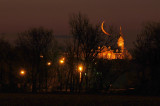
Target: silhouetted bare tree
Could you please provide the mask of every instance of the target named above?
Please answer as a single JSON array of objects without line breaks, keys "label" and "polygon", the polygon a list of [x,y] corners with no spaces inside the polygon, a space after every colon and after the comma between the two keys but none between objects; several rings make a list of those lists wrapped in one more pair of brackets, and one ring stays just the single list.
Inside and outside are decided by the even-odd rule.
[{"label": "silhouetted bare tree", "polygon": [[[84,68],[85,77],[86,89],[88,88],[88,81],[89,76],[88,76],[92,69],[92,66],[94,62],[98,52],[97,50],[100,45],[102,45],[103,41],[104,41],[103,37],[104,37],[101,31],[100,30],[100,26],[96,25],[97,26],[94,26],[90,23],[88,18],[80,13],[78,14],[73,14],[70,18],[71,34],[73,35],[74,43],[74,49],[73,51],[75,52],[74,55],[77,59],[77,65],[76,65],[77,67],[79,63],[83,62]],[[81,84],[80,85],[81,87]]]},{"label": "silhouetted bare tree", "polygon": [[2,38],[0,38],[0,84],[3,92],[4,91],[9,92],[16,91],[16,76],[15,63],[16,57],[14,49],[15,48],[11,46],[9,42],[8,42]]},{"label": "silhouetted bare tree", "polygon": [[49,69],[47,65],[47,62],[52,62],[51,55],[54,50],[53,45],[54,41],[53,34],[51,30],[47,30],[41,27],[39,28],[34,28],[26,31],[22,33],[20,33],[20,35],[18,39],[16,45],[17,49],[18,49],[21,51],[23,60],[24,60],[23,66],[25,66],[25,64],[28,68],[27,72],[31,79],[32,83],[32,92],[37,92],[38,87],[39,89],[39,90],[45,86],[46,91],[47,89],[48,71]]},{"label": "silhouetted bare tree", "polygon": [[159,86],[160,86],[159,83],[160,79],[159,75],[160,73],[159,69],[160,61],[160,43],[160,23],[150,22],[145,25],[143,30],[142,31],[137,37],[137,39],[135,43],[134,57],[136,61],[136,62],[139,66],[140,71],[142,75],[141,78],[142,83],[141,83],[142,88],[146,88],[145,90],[143,89],[143,91],[150,90],[150,92],[160,93]]}]

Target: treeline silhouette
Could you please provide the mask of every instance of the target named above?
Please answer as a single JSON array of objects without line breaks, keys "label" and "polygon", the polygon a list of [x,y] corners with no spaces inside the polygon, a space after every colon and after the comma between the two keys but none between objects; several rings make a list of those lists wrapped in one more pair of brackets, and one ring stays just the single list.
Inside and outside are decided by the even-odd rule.
[{"label": "treeline silhouette", "polygon": [[[29,29],[21,33],[20,32],[15,44],[16,45],[12,45],[5,40],[0,37],[0,92],[34,92],[32,93],[41,92],[55,92],[59,91],[64,92],[90,92],[94,93],[99,92],[107,92],[111,89],[113,84],[125,73],[127,82],[125,86],[126,89],[125,92],[137,94],[153,94],[155,95],[160,94],[160,85],[159,83],[160,79],[159,75],[160,71],[159,69],[160,47],[159,40],[160,42],[160,23],[152,23],[154,22],[147,23],[141,33],[137,36],[137,40],[134,42],[135,46],[132,51],[132,60],[125,59],[107,60],[97,58],[98,51],[98,47],[106,46],[112,46],[112,48],[116,48],[116,39],[120,36],[116,30],[112,26],[108,28],[111,36],[107,36],[103,34],[101,30],[99,25],[92,25],[87,17],[81,13],[77,14],[73,14],[70,18],[69,22],[73,38],[65,42],[65,46],[60,47],[54,37],[52,30],[45,29],[42,27]],[[81,70],[79,70],[79,66],[83,66]],[[129,75],[133,76],[135,77],[130,77]],[[130,90],[132,87],[132,93]]]}]

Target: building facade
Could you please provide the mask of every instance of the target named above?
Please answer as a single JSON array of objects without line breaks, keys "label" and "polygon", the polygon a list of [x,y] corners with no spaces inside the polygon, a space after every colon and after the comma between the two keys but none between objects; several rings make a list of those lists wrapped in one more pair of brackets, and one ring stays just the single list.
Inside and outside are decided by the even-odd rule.
[{"label": "building facade", "polygon": [[98,57],[99,58],[111,60],[114,59],[132,59],[132,56],[131,55],[126,48],[125,49],[123,35],[121,31],[121,26],[120,28],[120,37],[118,38],[117,45],[120,49],[119,51],[119,49],[113,50],[112,50],[110,46],[108,47],[104,46],[100,48],[99,46],[98,48],[98,52],[99,50]]}]

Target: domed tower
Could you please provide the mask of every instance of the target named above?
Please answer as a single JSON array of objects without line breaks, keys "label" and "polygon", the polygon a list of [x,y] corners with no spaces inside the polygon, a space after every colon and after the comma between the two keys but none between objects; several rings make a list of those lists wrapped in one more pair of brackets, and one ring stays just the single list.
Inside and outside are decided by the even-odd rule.
[{"label": "domed tower", "polygon": [[123,35],[121,29],[121,25],[120,27],[120,36],[117,43],[120,48],[121,48],[121,51],[123,54],[124,50],[124,42]]}]

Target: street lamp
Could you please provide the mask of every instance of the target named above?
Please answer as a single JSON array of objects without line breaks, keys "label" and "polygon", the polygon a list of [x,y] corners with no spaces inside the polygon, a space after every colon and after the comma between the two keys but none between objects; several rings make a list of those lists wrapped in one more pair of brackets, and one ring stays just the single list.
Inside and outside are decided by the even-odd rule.
[{"label": "street lamp", "polygon": [[43,58],[43,55],[40,55],[40,58]]},{"label": "street lamp", "polygon": [[26,77],[25,79],[26,71],[24,69],[20,69],[19,73],[20,75],[20,79],[21,77],[20,81],[21,80],[18,84],[19,87],[23,89],[25,88],[25,81]]},{"label": "street lamp", "polygon": [[59,60],[60,65],[61,64],[65,64],[64,63],[65,58],[63,58]]},{"label": "street lamp", "polygon": [[59,67],[59,77],[60,75],[59,80],[60,86],[60,90],[62,90],[62,82],[63,72],[62,71],[64,70],[64,66],[63,65],[65,61],[65,58],[63,56],[61,59],[60,57],[59,64],[60,64]]},{"label": "street lamp", "polygon": [[51,64],[51,62],[47,62],[47,65],[50,66]]},{"label": "street lamp", "polygon": [[82,75],[83,67],[84,66],[80,65],[78,66],[78,70],[80,73],[80,83],[81,81]]},{"label": "street lamp", "polygon": [[21,71],[20,69],[20,75],[23,76],[26,74],[26,71],[22,69]]}]

